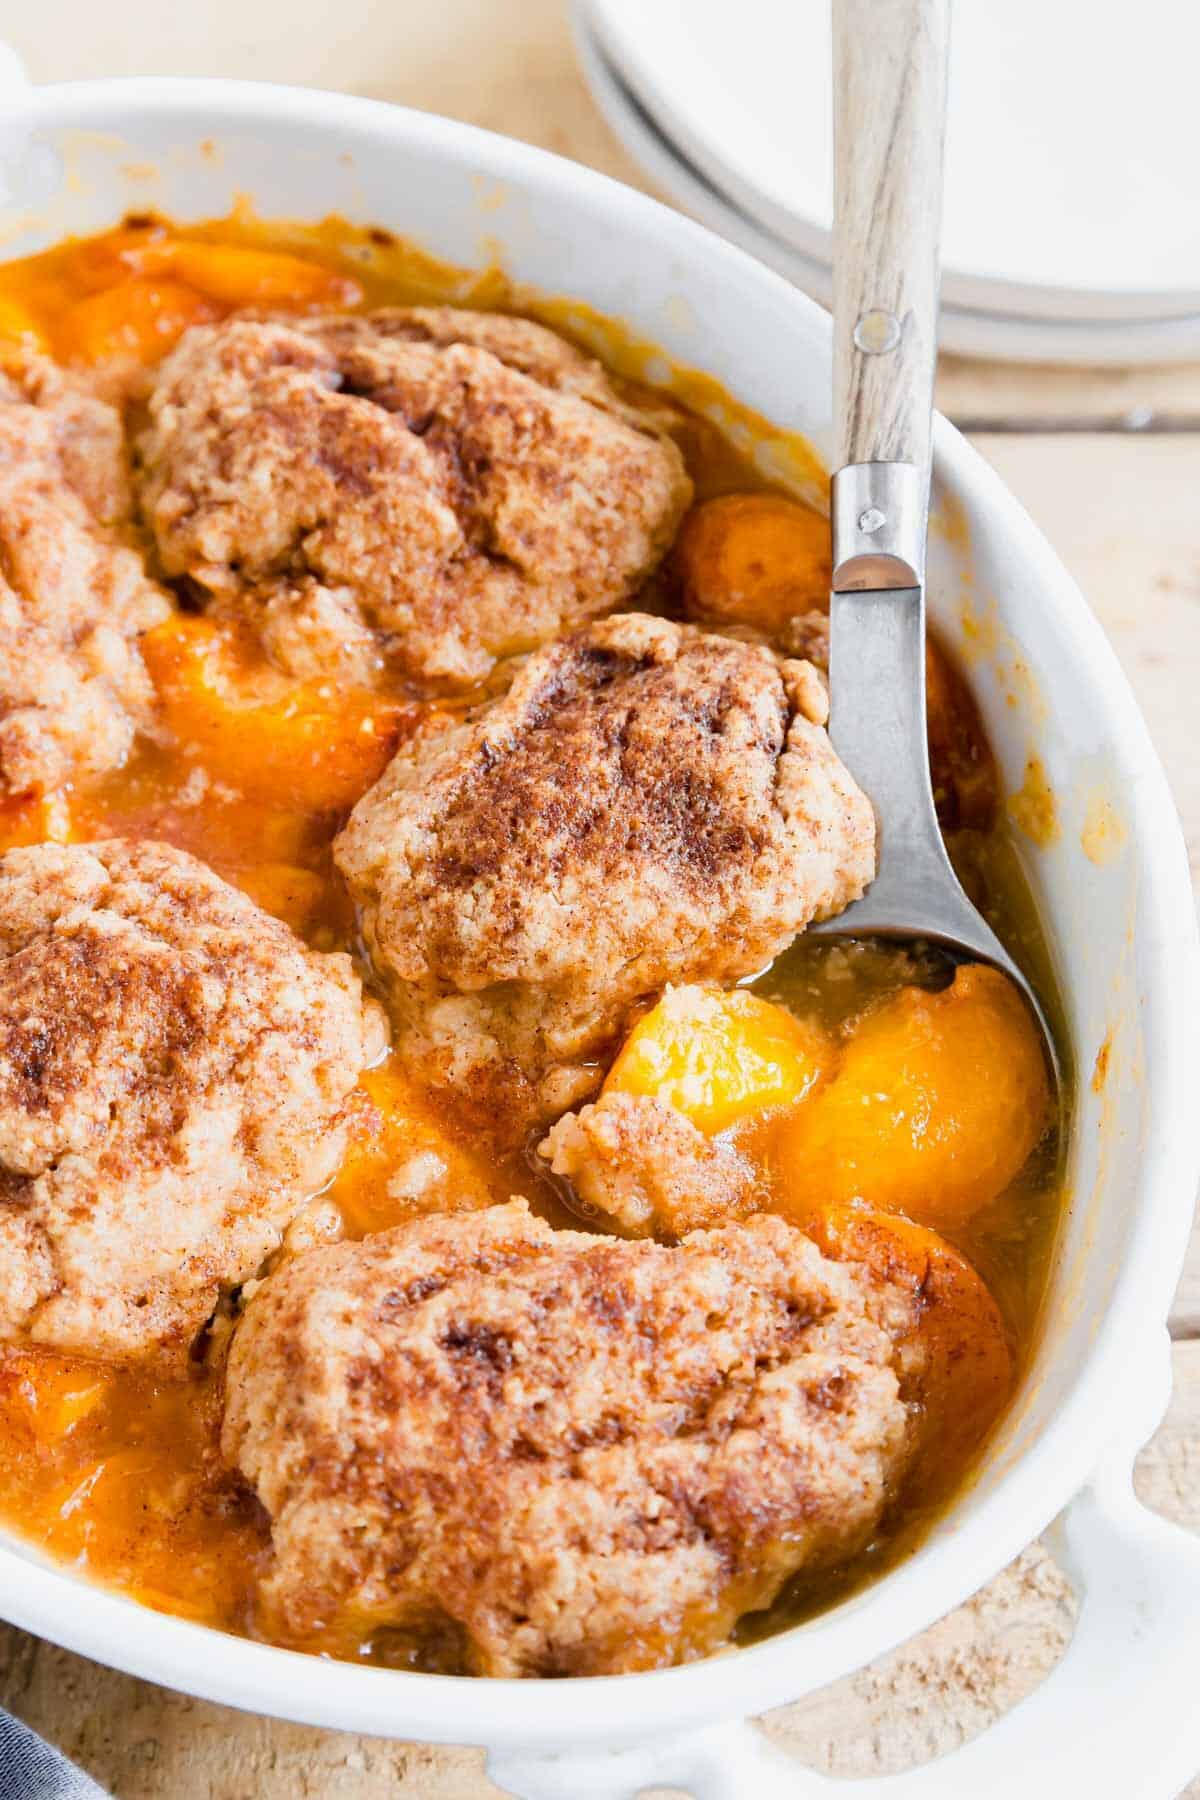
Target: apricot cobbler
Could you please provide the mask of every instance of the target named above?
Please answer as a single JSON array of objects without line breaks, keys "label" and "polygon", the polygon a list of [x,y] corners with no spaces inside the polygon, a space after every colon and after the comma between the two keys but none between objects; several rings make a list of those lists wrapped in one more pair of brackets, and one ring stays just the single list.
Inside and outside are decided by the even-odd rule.
[{"label": "apricot cobbler", "polygon": [[[225,223],[179,229],[148,216],[0,268],[0,1420],[0,1521],[51,1556],[156,1608],[284,1645],[398,1667],[497,1675],[599,1674],[676,1663],[804,1617],[896,1560],[966,1480],[1030,1353],[1056,1212],[1057,1103],[1037,1025],[1004,977],[917,946],[822,941],[805,930],[861,895],[875,872],[874,813],[828,741],[828,521],[689,405],[686,379],[653,388],[570,342],[535,299],[437,267],[380,232]],[[998,775],[965,676],[930,642],[928,740],[939,816],[961,875],[1011,944],[1045,955],[998,808]]]}]

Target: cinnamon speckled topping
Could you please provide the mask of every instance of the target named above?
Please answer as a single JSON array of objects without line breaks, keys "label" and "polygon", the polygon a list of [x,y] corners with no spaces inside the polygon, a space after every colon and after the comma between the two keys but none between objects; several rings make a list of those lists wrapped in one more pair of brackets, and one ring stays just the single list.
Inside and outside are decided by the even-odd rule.
[{"label": "cinnamon speckled topping", "polygon": [[742,1612],[767,1605],[790,1575],[854,1553],[877,1523],[910,1441],[887,1333],[870,1320],[856,1274],[827,1261],[801,1233],[774,1216],[691,1236],[675,1249],[551,1230],[518,1202],[470,1217],[436,1218],[285,1263],[257,1292],[236,1335],[229,1364],[224,1446],[271,1516],[273,1557],[261,1594],[271,1625],[295,1640],[344,1625],[357,1638],[377,1627],[459,1628],[468,1669],[493,1676],[611,1673],[687,1660],[720,1645]]},{"label": "cinnamon speckled topping", "polygon": [[[410,741],[355,809],[334,853],[359,905],[366,939],[403,1021],[402,1044],[431,1078],[464,1085],[489,1067],[528,1087],[605,1052],[635,1004],[670,981],[739,979],[777,955],[812,918],[835,913],[861,892],[873,871],[874,831],[872,809],[834,754],[824,729],[825,691],[808,663],[783,661],[767,649],[636,613],[591,625],[531,657],[504,697],[464,724],[447,723]],[[564,1107],[575,1098],[555,1075]]]},{"label": "cinnamon speckled topping", "polygon": [[343,1147],[342,1104],[363,1066],[382,1045],[382,1023],[343,955],[320,956],[191,856],[163,844],[111,842],[12,850],[0,860],[0,1336],[119,1358],[157,1353],[179,1361],[216,1302],[219,1286],[253,1274],[291,1219],[336,1168]]},{"label": "cinnamon speckled topping", "polygon": [[327,659],[336,664],[349,620],[373,633],[380,653],[415,677],[468,683],[485,675],[497,656],[530,647],[631,597],[668,548],[692,491],[680,453],[654,420],[620,398],[602,367],[532,321],[435,307],[298,321],[239,319],[191,329],[163,365],[150,402],[151,425],[144,442],[143,506],[168,574],[189,576],[219,602],[263,624],[275,659],[299,674],[312,665],[314,622],[329,615]]},{"label": "cinnamon speckled topping", "polygon": [[146,577],[140,555],[121,540],[131,505],[120,414],[42,358],[26,354],[10,361],[0,376],[0,800],[54,788],[70,778],[118,766],[128,751],[136,728],[151,723],[153,693],[136,645],[137,635],[169,614],[170,602],[164,591]]}]

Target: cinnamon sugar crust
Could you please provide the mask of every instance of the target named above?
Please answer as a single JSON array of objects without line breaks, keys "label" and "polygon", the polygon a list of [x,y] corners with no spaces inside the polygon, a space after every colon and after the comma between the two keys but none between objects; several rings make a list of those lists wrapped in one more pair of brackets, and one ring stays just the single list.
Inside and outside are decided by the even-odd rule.
[{"label": "cinnamon sugar crust", "polygon": [[292,1218],[335,1171],[344,1145],[342,1105],[361,1068],[381,1047],[382,1023],[344,955],[319,955],[190,855],[164,844],[113,842],[15,849],[0,860],[0,1337],[119,1359],[156,1354],[179,1363],[216,1303],[219,1288],[255,1273]]}]

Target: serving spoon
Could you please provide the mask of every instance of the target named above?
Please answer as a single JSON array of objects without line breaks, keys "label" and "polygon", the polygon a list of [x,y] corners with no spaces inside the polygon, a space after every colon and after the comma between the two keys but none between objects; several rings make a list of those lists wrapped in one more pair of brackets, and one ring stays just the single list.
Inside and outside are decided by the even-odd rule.
[{"label": "serving spoon", "polygon": [[877,824],[877,874],[863,897],[810,931],[833,937],[877,936],[925,941],[957,957],[990,963],[1017,984],[1039,1020],[1053,1064],[1053,1042],[1041,1004],[1028,979],[961,887],[945,849],[935,812],[925,725],[925,563],[929,502],[949,0],[833,0],[835,182],[833,251],[834,413],[838,433],[832,491],[830,738],[841,759],[874,804]]}]

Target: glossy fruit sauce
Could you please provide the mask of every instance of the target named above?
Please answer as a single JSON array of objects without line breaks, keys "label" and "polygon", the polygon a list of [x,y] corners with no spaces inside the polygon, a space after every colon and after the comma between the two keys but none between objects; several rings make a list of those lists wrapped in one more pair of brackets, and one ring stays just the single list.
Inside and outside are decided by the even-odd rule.
[{"label": "glossy fruit sauce", "polygon": [[[722,1042],[675,1042],[652,1011],[608,1080],[659,1093],[673,1070],[700,1076],[702,1128],[731,1134],[764,1175],[773,1205],[808,1228],[830,1255],[853,1255],[936,1298],[929,1430],[919,1466],[872,1547],[849,1568],[794,1582],[769,1613],[742,1622],[743,1639],[794,1621],[896,1559],[963,1482],[1032,1345],[1059,1204],[1058,1121],[1030,1023],[1000,977],[949,966],[918,949],[800,941],[752,986],[767,1005],[733,1008]],[[819,500],[820,471],[806,448],[735,405],[707,377],[668,370],[654,353],[582,308],[518,295],[500,274],[453,271],[389,237],[337,224],[273,228],[238,218],[180,232],[146,217],[0,269],[0,351],[17,342],[94,373],[138,427],[146,371],[188,326],[245,306],[303,313],[433,301],[531,311],[604,356],[621,377],[663,381],[698,497],[675,552],[640,604],[774,637],[792,614],[825,608],[828,586],[827,524],[784,494],[784,486]],[[0,806],[0,845],[113,835],[162,837],[197,854],[317,947],[357,949],[353,915],[331,872],[330,844],[347,812],[430,704],[453,710],[477,699],[303,685],[270,668],[252,640],[184,611],[141,641],[163,712],[160,742],[139,744],[124,767],[84,786]],[[22,1348],[0,1349],[0,1520],[54,1558],[157,1609],[256,1635],[255,1578],[270,1556],[266,1518],[219,1459],[221,1343],[237,1298],[230,1296],[182,1381]],[[435,1148],[476,1204],[522,1192],[555,1223],[578,1225],[580,1208],[538,1172],[530,1154],[488,1155],[476,1119],[456,1118],[453,1100],[422,1094],[391,1060],[365,1075],[352,1098],[350,1151],[332,1190],[352,1237],[402,1222],[416,1204],[389,1197],[389,1174],[417,1148]],[[935,647],[929,664],[930,740],[939,811],[962,877],[1002,934],[1044,978],[1046,964],[977,713],[963,678]],[[304,1647],[411,1667],[455,1667],[455,1650],[383,1631],[361,1642],[338,1637]]]}]

